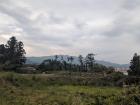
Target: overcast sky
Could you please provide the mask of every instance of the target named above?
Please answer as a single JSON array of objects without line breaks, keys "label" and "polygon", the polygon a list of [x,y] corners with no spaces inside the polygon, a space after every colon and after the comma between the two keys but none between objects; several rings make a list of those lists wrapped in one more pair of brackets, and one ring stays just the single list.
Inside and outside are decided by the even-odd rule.
[{"label": "overcast sky", "polygon": [[0,44],[4,43],[12,36],[16,36],[18,40],[24,41],[26,51],[28,56],[43,56],[59,54],[72,55],[76,55],[76,56],[80,54],[85,55],[92,52],[97,54],[96,59],[104,60],[119,63],[128,63],[135,52],[140,53],[140,0],[0,0]]}]

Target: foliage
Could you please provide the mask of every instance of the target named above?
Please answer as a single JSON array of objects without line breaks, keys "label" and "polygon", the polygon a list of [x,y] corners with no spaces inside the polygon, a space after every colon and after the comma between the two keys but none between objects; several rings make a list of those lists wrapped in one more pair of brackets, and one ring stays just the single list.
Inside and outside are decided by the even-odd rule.
[{"label": "foliage", "polygon": [[89,71],[93,70],[93,68],[95,60],[94,58],[95,54],[91,53],[87,55],[85,59],[86,70]]},{"label": "foliage", "polygon": [[132,60],[131,59],[130,66],[129,75],[140,75],[140,55],[139,55],[136,53],[135,53]]},{"label": "foliage", "polygon": [[15,69],[20,66],[24,64],[26,60],[25,55],[26,54],[24,48],[23,48],[24,46],[22,42],[20,41],[16,41],[18,40],[14,37],[11,37],[7,42],[7,43],[5,46],[4,44],[0,45],[0,64],[5,66],[3,68],[7,70],[7,69],[11,70],[9,69]]},{"label": "foliage", "polygon": [[39,66],[39,70],[44,71],[58,71],[67,70],[74,71],[78,71],[79,67],[78,65],[70,63],[68,63],[65,61],[59,61],[48,59],[49,60],[44,60]]}]

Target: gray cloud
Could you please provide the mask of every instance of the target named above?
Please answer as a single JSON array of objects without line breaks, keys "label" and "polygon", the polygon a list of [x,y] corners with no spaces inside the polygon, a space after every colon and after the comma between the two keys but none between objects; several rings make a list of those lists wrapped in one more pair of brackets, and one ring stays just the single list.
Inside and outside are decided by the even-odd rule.
[{"label": "gray cloud", "polygon": [[[34,39],[36,41],[46,41],[46,40],[50,42],[54,42],[61,45],[65,45],[62,43],[61,42],[63,39],[60,40],[58,35],[58,37],[55,36],[54,38],[52,35],[47,35],[47,33],[45,33],[40,29],[41,27],[36,26],[39,24],[34,23],[36,22],[29,19],[30,14],[32,14],[32,12],[31,11],[24,8],[18,7],[18,6],[10,8],[7,8],[7,5],[1,5],[0,8],[1,12],[3,12],[3,13],[8,15],[17,21],[17,22],[16,26],[21,28],[25,34],[24,34],[25,36],[23,37],[26,37],[30,39]],[[59,22],[59,24],[61,20],[62,21],[61,19],[56,17],[53,15],[49,15],[49,22],[52,23],[52,22],[57,23]],[[65,46],[67,45],[66,43]],[[59,42],[56,42],[57,41]]]},{"label": "gray cloud", "polygon": [[84,55],[89,52],[99,53],[98,59],[102,59],[120,63],[127,63],[131,55],[135,52],[140,52],[139,47],[139,43],[140,35],[139,37],[140,17],[139,12],[140,8],[140,4],[139,0],[123,0],[111,1],[113,0],[68,0],[70,1],[63,0],[59,1],[55,0],[11,0],[0,0],[0,41],[5,40],[13,34],[19,38],[19,39],[24,41],[27,51],[28,56],[31,55],[37,56],[40,55],[63,54],[68,54],[77,55],[80,53]]},{"label": "gray cloud", "polygon": [[130,11],[139,7],[140,3],[140,1],[138,0],[125,0],[123,6],[124,8],[130,10]]}]

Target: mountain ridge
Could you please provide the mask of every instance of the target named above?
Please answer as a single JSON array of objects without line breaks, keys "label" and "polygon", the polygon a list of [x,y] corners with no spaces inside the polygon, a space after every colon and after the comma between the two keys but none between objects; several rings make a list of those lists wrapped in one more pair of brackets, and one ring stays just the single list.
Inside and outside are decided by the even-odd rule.
[{"label": "mountain ridge", "polygon": [[[44,60],[49,59],[55,59],[55,55],[51,55],[53,56],[43,56],[37,57],[31,56],[33,57],[27,57],[26,65],[27,64],[39,64],[43,62]],[[120,64],[114,63],[107,61],[99,60],[95,60],[97,64],[98,63],[108,67],[111,66],[115,68],[129,68],[129,64]],[[62,58],[66,61],[68,62],[67,57],[71,57],[68,55],[58,55],[58,60],[61,60]],[[79,62],[78,57],[74,56],[71,56],[74,58],[73,63],[75,64],[79,64]]]}]

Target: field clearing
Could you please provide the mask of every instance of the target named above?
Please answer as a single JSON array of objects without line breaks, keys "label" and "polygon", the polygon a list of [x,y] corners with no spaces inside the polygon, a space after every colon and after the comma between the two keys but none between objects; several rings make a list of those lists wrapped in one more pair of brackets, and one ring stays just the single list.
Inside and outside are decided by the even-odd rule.
[{"label": "field clearing", "polygon": [[1,87],[0,90],[0,105],[94,105],[94,104],[96,105],[97,101],[99,101],[101,100],[97,98],[110,97],[120,95],[122,89],[118,88],[102,88],[83,86],[49,86],[43,87],[39,89],[32,87],[13,87],[10,86],[6,87]]},{"label": "field clearing", "polygon": [[[53,79],[51,79],[50,73],[48,77],[46,74],[27,74],[29,75],[24,74],[20,74],[8,72],[0,72],[0,105],[137,105],[139,104],[134,104],[132,96],[127,98],[129,99],[125,98],[128,96],[126,94],[122,94],[126,91],[124,88],[114,87],[101,87],[89,85],[90,86],[75,84],[70,84],[71,82],[67,84],[68,83],[65,83],[69,81],[65,80],[60,81],[60,80],[65,78],[59,78],[60,74],[59,77],[58,74],[53,74],[52,78],[56,77],[56,75],[58,76],[57,78]],[[132,101],[133,103],[130,102]]]}]

